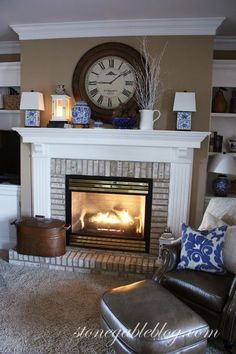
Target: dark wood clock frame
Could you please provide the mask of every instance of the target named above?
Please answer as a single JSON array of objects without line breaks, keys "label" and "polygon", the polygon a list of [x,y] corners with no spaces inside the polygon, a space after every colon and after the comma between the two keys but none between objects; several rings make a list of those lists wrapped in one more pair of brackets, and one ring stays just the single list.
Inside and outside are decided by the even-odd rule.
[{"label": "dark wood clock frame", "polygon": [[[90,107],[92,111],[92,118],[96,120],[98,119],[103,121],[105,123],[111,123],[113,109],[109,109],[103,108],[97,106],[91,101],[86,92],[85,84],[85,80],[86,74],[88,70],[95,61],[106,56],[116,56],[122,58],[135,68],[139,67],[139,69],[143,67],[143,59],[140,53],[135,49],[125,44],[117,42],[107,42],[94,47],[85,53],[81,58],[77,64],[74,71],[72,79],[72,89],[74,97],[76,101],[83,100],[87,102]],[[123,105],[127,109],[137,109],[137,105],[133,97]]]}]

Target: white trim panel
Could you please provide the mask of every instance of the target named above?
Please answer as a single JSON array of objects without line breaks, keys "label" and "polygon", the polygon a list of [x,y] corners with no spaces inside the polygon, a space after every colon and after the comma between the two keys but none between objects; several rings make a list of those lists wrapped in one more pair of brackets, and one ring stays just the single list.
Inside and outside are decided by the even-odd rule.
[{"label": "white trim panel", "polygon": [[102,37],[125,36],[161,35],[215,35],[217,29],[225,18],[223,17],[205,17],[201,18],[171,18],[126,20],[90,21],[70,22],[48,23],[22,24],[13,24],[9,26],[19,35],[19,40],[45,39],[64,38]]},{"label": "white trim panel", "polygon": [[236,77],[236,60],[214,60],[213,63],[213,67],[212,86],[215,87],[223,87],[221,86],[230,87],[235,87]]},{"label": "white trim panel", "polygon": [[[170,171],[170,187],[169,194],[168,217],[168,225],[171,226],[173,234],[177,236],[181,236],[181,223],[188,223],[189,216],[190,200],[191,192],[192,170],[192,163],[188,164],[182,163],[172,163]],[[193,160],[193,153],[192,155],[192,162]]]},{"label": "white trim panel", "polygon": [[48,153],[48,147],[45,145],[32,144],[31,148],[32,158],[32,204],[33,216],[37,215],[41,215],[49,218],[51,214],[51,205],[50,182],[50,157]]},{"label": "white trim panel", "polygon": [[20,62],[1,62],[0,65],[0,87],[16,86],[20,86],[21,77],[20,73],[20,69],[21,67]]}]

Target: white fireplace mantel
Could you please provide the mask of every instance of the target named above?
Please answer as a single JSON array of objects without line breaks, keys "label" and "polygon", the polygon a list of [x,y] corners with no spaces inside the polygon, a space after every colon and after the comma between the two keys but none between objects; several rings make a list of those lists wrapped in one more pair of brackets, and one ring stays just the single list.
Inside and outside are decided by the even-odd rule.
[{"label": "white fireplace mantel", "polygon": [[83,144],[88,145],[92,144],[95,145],[115,145],[140,146],[171,147],[198,148],[205,137],[209,135],[209,132],[178,131],[158,130],[136,130],[100,129],[77,129],[45,128],[21,128],[17,127],[12,129],[17,131],[22,137],[24,143],[47,144],[74,144],[79,145]]},{"label": "white fireplace mantel", "polygon": [[129,161],[170,162],[170,183],[168,213],[168,224],[175,233],[179,233],[181,222],[187,222],[188,220],[191,189],[193,158],[193,150],[200,147],[202,141],[211,133],[207,132],[168,131],[152,130],[154,131],[131,130],[99,129],[26,128],[12,128],[21,135],[23,143],[31,143],[32,191],[33,215],[39,214],[47,217],[51,217],[50,174],[50,164],[52,158],[73,159],[83,159],[106,160]]}]

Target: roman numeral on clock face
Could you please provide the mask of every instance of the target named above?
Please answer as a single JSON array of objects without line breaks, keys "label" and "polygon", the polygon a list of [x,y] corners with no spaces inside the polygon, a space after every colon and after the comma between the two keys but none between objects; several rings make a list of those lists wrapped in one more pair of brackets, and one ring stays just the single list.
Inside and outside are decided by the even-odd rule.
[{"label": "roman numeral on clock face", "polygon": [[98,89],[96,88],[94,89],[89,92],[92,97],[93,97],[98,93]]},{"label": "roman numeral on clock face", "polygon": [[135,81],[125,81],[125,85],[128,86],[133,86],[134,82]]},{"label": "roman numeral on clock face", "polygon": [[101,95],[100,95],[97,101],[98,104],[102,104],[103,100],[103,96]]},{"label": "roman numeral on clock face", "polygon": [[122,92],[122,94],[126,96],[127,97],[129,97],[131,94],[132,93],[128,90],[124,89]]},{"label": "roman numeral on clock face", "polygon": [[101,61],[97,64],[102,68],[100,69],[105,70],[105,66],[103,62]]},{"label": "roman numeral on clock face", "polygon": [[109,97],[108,99],[108,107],[111,108],[112,106],[112,101]]},{"label": "roman numeral on clock face", "polygon": [[131,70],[124,70],[126,71],[122,74],[125,76],[126,76],[131,73]]},{"label": "roman numeral on clock face", "polygon": [[97,81],[89,81],[88,84],[91,85],[96,85],[97,83]]},{"label": "roman numeral on clock face", "polygon": [[114,59],[110,58],[109,61],[109,66],[110,68],[114,68]]},{"label": "roman numeral on clock face", "polygon": [[118,69],[119,70],[120,70],[123,64],[123,61],[122,61],[119,66]]}]

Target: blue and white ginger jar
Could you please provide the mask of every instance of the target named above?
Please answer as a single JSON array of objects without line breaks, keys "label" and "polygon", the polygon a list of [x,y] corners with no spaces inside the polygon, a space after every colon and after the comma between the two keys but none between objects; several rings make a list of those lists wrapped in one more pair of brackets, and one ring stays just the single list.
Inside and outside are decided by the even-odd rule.
[{"label": "blue and white ginger jar", "polygon": [[72,111],[72,123],[75,124],[79,124],[88,125],[90,121],[91,115],[91,110],[87,103],[83,101],[79,101],[73,106]]}]

